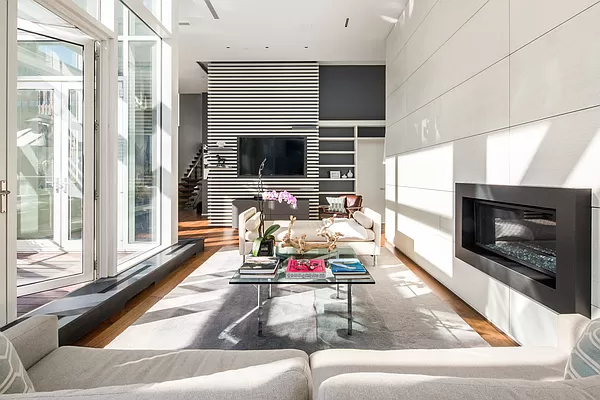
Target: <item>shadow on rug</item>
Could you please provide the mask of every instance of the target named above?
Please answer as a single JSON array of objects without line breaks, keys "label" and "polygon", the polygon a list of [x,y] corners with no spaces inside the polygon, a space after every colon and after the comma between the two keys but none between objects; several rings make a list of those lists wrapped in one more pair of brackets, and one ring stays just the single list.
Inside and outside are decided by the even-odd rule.
[{"label": "shadow on rug", "polygon": [[257,336],[257,291],[254,285],[229,285],[229,279],[241,263],[237,248],[227,247],[217,252],[176,288],[154,306],[110,344],[108,348],[145,349],[262,349],[295,348],[310,353],[327,348],[388,349],[480,347],[489,345],[447,305],[387,249],[383,248],[378,265],[372,266],[368,257],[363,261],[376,281],[376,285],[356,285],[352,286],[353,296],[354,331],[352,336],[347,335],[347,309],[346,286],[341,286],[340,300],[336,298],[335,285],[327,286],[293,285],[273,286],[273,299],[267,299],[263,289],[263,310],[264,332],[262,337]]}]

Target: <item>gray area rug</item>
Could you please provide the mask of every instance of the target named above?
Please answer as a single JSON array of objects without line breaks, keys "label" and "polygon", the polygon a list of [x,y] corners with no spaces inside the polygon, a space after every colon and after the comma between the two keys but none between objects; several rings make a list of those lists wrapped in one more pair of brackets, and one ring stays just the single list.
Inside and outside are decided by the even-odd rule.
[{"label": "gray area rug", "polygon": [[227,247],[217,252],[176,288],[109,344],[108,348],[143,349],[261,349],[296,348],[310,353],[327,348],[387,349],[480,347],[488,345],[480,336],[387,249],[383,248],[378,265],[372,267],[370,257],[362,259],[377,283],[373,285],[353,285],[354,333],[348,337],[346,314],[347,307],[346,288],[342,286],[340,300],[336,298],[335,287],[302,285],[273,286],[273,299],[263,298],[264,336],[257,336],[257,291],[253,285],[229,285],[229,279],[241,263],[237,248]]}]

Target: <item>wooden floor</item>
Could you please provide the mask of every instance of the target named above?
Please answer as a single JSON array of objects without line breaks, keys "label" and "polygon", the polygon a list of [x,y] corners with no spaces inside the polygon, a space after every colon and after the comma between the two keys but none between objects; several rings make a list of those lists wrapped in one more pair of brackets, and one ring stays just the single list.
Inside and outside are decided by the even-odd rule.
[{"label": "wooden floor", "polygon": [[[194,212],[180,214],[179,231],[179,238],[196,237],[205,237],[205,251],[189,260],[177,270],[172,273],[158,284],[147,289],[131,300],[122,311],[110,318],[79,342],[77,345],[101,348],[105,346],[132,324],[180,283],[222,247],[230,245],[237,246],[238,241],[237,234],[233,229],[224,227],[209,227],[207,219],[199,219]],[[513,340],[498,330],[483,317],[398,250],[394,250],[397,257],[422,280],[428,285],[437,296],[445,302],[492,346],[497,347],[517,346]]]}]

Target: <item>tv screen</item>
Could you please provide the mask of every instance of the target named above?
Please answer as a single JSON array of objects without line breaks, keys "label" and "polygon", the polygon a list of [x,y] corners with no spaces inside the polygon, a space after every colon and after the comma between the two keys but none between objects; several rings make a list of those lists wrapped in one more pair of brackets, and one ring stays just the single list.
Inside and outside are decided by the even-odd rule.
[{"label": "tv screen", "polygon": [[238,176],[257,176],[260,165],[263,159],[267,159],[263,172],[263,176],[305,176],[306,172],[306,137],[275,137],[264,136],[260,137],[242,137],[238,138]]}]

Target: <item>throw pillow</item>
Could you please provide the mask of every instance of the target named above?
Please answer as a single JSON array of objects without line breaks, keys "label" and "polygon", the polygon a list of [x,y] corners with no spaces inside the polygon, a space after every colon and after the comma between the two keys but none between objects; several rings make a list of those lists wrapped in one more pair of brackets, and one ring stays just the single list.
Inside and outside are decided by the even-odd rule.
[{"label": "throw pillow", "polygon": [[337,212],[341,213],[345,213],[346,212],[345,207],[345,197],[326,197],[327,202],[329,203],[329,207],[328,211],[337,213]]},{"label": "throw pillow", "polygon": [[7,337],[0,333],[0,394],[15,394],[35,392],[33,385],[15,349],[13,345],[8,339]]},{"label": "throw pillow", "polygon": [[260,216],[261,214],[262,213],[258,212],[255,214],[246,221],[246,225],[245,226],[247,231],[256,231],[258,228],[260,224]]},{"label": "throw pillow", "polygon": [[600,375],[600,318],[590,322],[582,335],[576,343],[572,351],[566,366],[564,379],[575,379],[593,376]]},{"label": "throw pillow", "polygon": [[353,214],[353,218],[361,225],[365,228],[367,229],[371,229],[373,227],[374,221],[362,212],[360,211],[355,211]]}]

